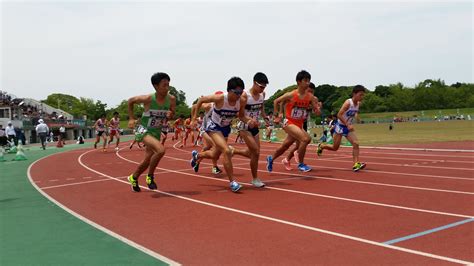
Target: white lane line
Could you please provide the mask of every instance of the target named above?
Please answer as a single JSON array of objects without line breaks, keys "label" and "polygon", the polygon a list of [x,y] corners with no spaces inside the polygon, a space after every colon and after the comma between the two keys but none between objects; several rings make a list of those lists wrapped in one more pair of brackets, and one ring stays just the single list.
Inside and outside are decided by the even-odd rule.
[{"label": "white lane line", "polygon": [[[352,236],[318,228],[296,223],[284,220],[262,215],[237,209],[224,206],[190,198],[166,192],[158,190],[152,190],[152,192],[162,194],[180,199],[229,211],[242,214],[249,216],[271,221],[296,227],[339,237],[377,246],[396,250],[409,253],[427,257],[461,264],[468,264],[473,262],[465,261],[453,258],[433,254],[401,247],[389,245],[382,243],[370,240]],[[113,180],[129,185],[128,182],[120,180],[101,172],[95,170],[82,163],[82,157],[89,152],[85,152],[79,156],[78,161],[83,167],[98,174],[101,174]],[[194,174],[182,173],[179,174],[196,176]],[[120,156],[117,151],[116,155],[128,161],[129,160]],[[148,190],[148,187],[140,186],[142,188]],[[167,169],[171,172],[175,172],[176,171]],[[166,170],[163,167],[159,169]]]},{"label": "white lane line", "polygon": [[[39,159],[32,163],[28,168],[27,172],[28,178],[30,182],[35,188],[39,192],[50,201],[70,214],[74,216],[80,220],[109,235],[135,248],[136,249],[157,259],[174,266],[177,265],[181,265],[181,264],[157,253],[139,244],[104,227],[98,224],[75,212],[54,199],[54,198],[50,196],[35,184],[31,175],[31,169],[34,165],[40,161],[53,155],[52,154],[45,157]],[[90,152],[88,151],[82,154]]]},{"label": "white lane line", "polygon": [[87,181],[79,182],[64,184],[60,185],[52,186],[41,187],[42,190],[52,189],[55,188],[66,187],[70,186],[86,184],[93,183],[97,182],[110,181],[110,179],[99,179],[101,180],[97,180]]},{"label": "white lane line", "polygon": [[[446,176],[423,174],[418,174],[399,172],[395,172],[376,170],[365,169],[362,171],[367,172],[380,173],[398,175],[416,176],[423,177],[429,177],[445,179],[456,179],[461,180],[474,181],[474,178],[463,177],[451,176]],[[347,168],[323,166],[319,165],[314,165],[315,169],[320,168],[337,170],[350,171],[352,172],[352,170]],[[245,160],[247,159],[241,158],[233,158],[233,160]],[[265,163],[266,165],[266,161],[260,160],[259,159],[259,163]],[[410,165],[406,164],[402,166],[408,166]],[[321,160],[324,161],[328,161],[325,159]],[[274,162],[275,165],[275,163],[279,164],[278,162]],[[348,162],[350,161],[346,161],[344,162]]]},{"label": "white lane line", "polygon": [[[397,153],[393,152],[373,151],[368,151],[362,150],[360,154],[375,154],[379,155],[384,154],[392,155],[413,156],[441,157],[444,158],[467,158],[474,159],[474,150],[468,150],[465,156],[459,154],[453,155],[455,154],[444,154],[450,150],[438,149],[437,151],[444,152],[443,154],[437,154],[407,153],[401,152]],[[274,150],[278,147],[280,143],[276,143],[273,145],[267,143],[261,142],[261,147],[265,147]],[[408,149],[396,149],[395,150],[408,151],[434,152],[433,148],[430,150],[422,149],[416,150]],[[342,154],[351,153],[346,149],[351,149],[352,147],[339,146],[343,149],[338,152]],[[317,144],[308,144],[309,147],[317,148]],[[367,146],[360,146],[361,149],[367,149]],[[387,149],[388,150],[393,150],[395,149]],[[379,149],[383,151],[383,148]],[[461,151],[460,149],[455,151]]]},{"label": "white lane line", "polygon": [[[415,208],[408,207],[381,203],[368,201],[358,200],[349,198],[339,197],[322,194],[301,191],[286,189],[275,187],[266,186],[265,188],[275,190],[304,195],[326,198],[358,203],[377,206],[394,208],[419,212],[426,213],[436,214],[450,216],[466,218],[470,218],[474,217],[469,215],[452,213],[435,211],[431,210]],[[157,169],[164,170],[168,170],[169,172],[178,173],[183,175],[187,175],[221,182],[228,182],[228,180],[204,176],[190,173],[178,172],[174,170],[162,168],[157,167]],[[117,151],[117,156],[122,159],[130,162],[136,164],[140,164],[121,156]],[[250,183],[240,182],[240,183],[245,185],[252,186]]]},{"label": "white lane line", "polygon": [[[368,164],[373,165],[377,165],[398,166],[402,166],[420,168],[440,169],[453,170],[457,170],[474,171],[474,167],[468,168],[453,167],[435,166],[425,166],[419,165],[416,163],[410,164],[406,164],[408,163],[402,164],[386,163],[370,161],[366,161]],[[309,160],[312,161],[328,161],[346,163],[352,163],[352,160],[340,160],[344,158],[341,158],[341,157],[326,159],[321,158],[323,157],[315,158],[309,157],[305,157],[305,161]],[[379,158],[383,159],[385,158],[381,157]],[[260,149],[263,150],[265,149]]]},{"label": "white lane line", "polygon": [[[347,179],[343,179],[331,177],[320,176],[307,174],[306,175],[289,173],[290,172],[282,172],[274,171],[271,173],[277,174],[288,175],[298,177],[303,177],[316,179],[320,179],[332,181],[336,181],[352,183],[357,183],[370,185],[381,186],[394,187],[408,189],[422,190],[431,191],[451,193],[459,194],[463,194],[474,195],[474,192],[462,191],[450,190],[430,188],[422,187],[408,186],[385,183],[372,182],[356,180]],[[168,156],[164,157],[174,160],[183,161],[188,161],[185,159],[177,158]],[[237,164],[233,164],[235,169],[250,170],[249,168],[246,168],[235,166]],[[256,170],[259,172],[268,173],[268,171],[264,170]],[[259,163],[267,163],[263,161],[259,161]],[[273,181],[273,179],[265,181]],[[474,179],[470,179],[468,180],[474,181]],[[203,164],[208,164],[206,163],[200,163]],[[120,157],[122,156],[116,154]]]},{"label": "white lane line", "polygon": [[[384,154],[380,153],[375,153],[378,154],[379,156],[370,156],[364,154],[363,158],[371,158],[392,160],[415,161],[433,161],[433,159],[431,158],[411,158],[403,157],[405,158],[395,157],[391,157],[385,156]],[[348,152],[342,151],[333,152],[327,151],[330,152],[326,156],[332,160],[335,159],[349,157],[347,158],[352,158],[352,154]],[[474,163],[474,157],[474,156],[469,158],[473,159],[473,160],[469,161],[465,161],[443,160],[436,160],[440,162],[463,163],[467,163],[471,164]],[[316,152],[309,150],[308,149],[306,154],[311,156],[315,155],[317,156]],[[259,150],[264,151],[272,152],[276,149],[268,148],[262,148]],[[405,156],[405,154],[401,153],[395,153],[400,156]],[[360,153],[361,156],[364,153]],[[384,155],[383,157],[379,155]],[[425,155],[421,155],[419,156],[423,156]],[[306,158],[304,159],[308,159],[310,158]],[[319,158],[321,157],[316,157]]]}]

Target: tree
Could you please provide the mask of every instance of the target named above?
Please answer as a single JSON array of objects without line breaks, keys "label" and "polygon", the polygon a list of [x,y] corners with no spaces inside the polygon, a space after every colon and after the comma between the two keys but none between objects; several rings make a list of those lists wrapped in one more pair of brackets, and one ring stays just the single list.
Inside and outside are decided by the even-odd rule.
[{"label": "tree", "polygon": [[79,102],[79,100],[75,97],[70,95],[58,93],[53,93],[55,94],[48,95],[46,99],[41,101],[42,102],[47,104],[55,108],[61,109],[62,110],[75,116],[77,115],[73,112],[74,106],[76,106]]},{"label": "tree", "polygon": [[380,97],[387,97],[391,95],[390,91],[390,87],[389,86],[379,85],[375,87],[375,92],[374,90],[375,95],[376,95]]}]

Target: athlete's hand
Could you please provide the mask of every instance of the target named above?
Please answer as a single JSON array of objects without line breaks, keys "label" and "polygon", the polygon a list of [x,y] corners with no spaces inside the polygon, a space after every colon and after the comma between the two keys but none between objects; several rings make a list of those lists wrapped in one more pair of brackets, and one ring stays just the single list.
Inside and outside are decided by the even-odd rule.
[{"label": "athlete's hand", "polygon": [[258,128],[258,122],[254,119],[252,119],[248,121],[248,124],[249,128]]},{"label": "athlete's hand", "polygon": [[280,124],[282,120],[282,116],[280,115],[278,115],[278,116],[274,118],[274,123],[279,124]]},{"label": "athlete's hand", "polygon": [[354,131],[355,130],[353,126],[354,125],[349,125],[346,127],[350,130],[348,131]]},{"label": "athlete's hand", "polygon": [[321,113],[320,107],[319,106],[315,108],[313,108],[313,113],[317,115],[320,115]]},{"label": "athlete's hand", "polygon": [[128,122],[128,128],[130,129],[134,129],[135,127],[136,120],[132,119],[131,118]]}]

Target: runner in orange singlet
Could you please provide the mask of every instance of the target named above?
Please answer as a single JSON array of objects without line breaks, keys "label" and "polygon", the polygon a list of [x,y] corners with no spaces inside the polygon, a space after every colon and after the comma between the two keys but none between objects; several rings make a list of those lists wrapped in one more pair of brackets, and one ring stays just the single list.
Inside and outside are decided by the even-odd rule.
[{"label": "runner in orange singlet", "polygon": [[297,89],[284,94],[274,101],[274,112],[276,116],[275,122],[278,123],[282,118],[282,110],[280,110],[280,102],[286,102],[285,109],[285,117],[282,126],[287,135],[285,139],[278,149],[271,155],[267,156],[267,169],[270,173],[273,169],[273,161],[285,152],[290,147],[293,142],[298,141],[300,144],[298,150],[299,161],[298,168],[300,171],[305,172],[311,171],[312,168],[303,163],[307,145],[312,141],[310,136],[302,127],[307,114],[307,109],[311,106],[316,114],[320,114],[320,107],[317,98],[307,90],[310,84],[311,76],[307,71],[303,70],[296,75]]}]

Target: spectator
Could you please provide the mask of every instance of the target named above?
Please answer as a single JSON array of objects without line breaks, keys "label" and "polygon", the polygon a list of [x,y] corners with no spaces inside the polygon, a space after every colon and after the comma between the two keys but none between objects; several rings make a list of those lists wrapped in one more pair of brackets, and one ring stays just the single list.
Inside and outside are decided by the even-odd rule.
[{"label": "spectator", "polygon": [[9,120],[8,125],[5,130],[7,137],[8,137],[8,141],[12,141],[13,140],[15,144],[15,146],[18,145],[18,142],[15,130],[13,126],[11,120],[10,122]]},{"label": "spectator", "polygon": [[22,145],[26,145],[26,136],[25,136],[23,128],[15,128],[15,129],[17,132],[17,138],[20,142],[21,140]]},{"label": "spectator", "polygon": [[61,127],[59,129],[60,134],[59,136],[59,140],[57,141],[62,141],[64,146],[67,143],[65,142],[66,136],[66,130],[64,126],[65,125],[61,125]]},{"label": "spectator", "polygon": [[81,134],[81,136],[79,136],[77,140],[77,144],[84,144],[84,138]]},{"label": "spectator", "polygon": [[7,138],[4,128],[3,130],[3,125],[0,125],[0,147],[6,146],[7,144]]},{"label": "spectator", "polygon": [[39,119],[39,123],[36,127],[36,132],[40,139],[43,150],[45,150],[45,146],[46,138],[48,134],[49,130],[48,126],[44,123],[43,119]]}]

